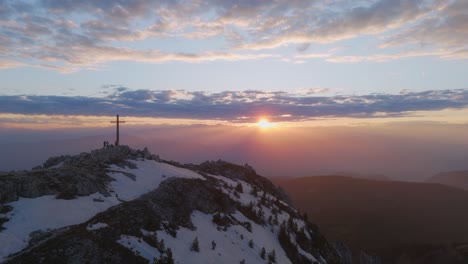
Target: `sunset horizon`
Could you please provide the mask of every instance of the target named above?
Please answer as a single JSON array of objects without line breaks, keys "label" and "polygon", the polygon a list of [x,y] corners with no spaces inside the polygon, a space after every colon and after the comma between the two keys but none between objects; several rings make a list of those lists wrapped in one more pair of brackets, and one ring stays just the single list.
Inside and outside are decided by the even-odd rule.
[{"label": "sunset horizon", "polygon": [[172,264],[176,263],[385,264],[405,263],[424,264],[465,264],[468,258],[468,215],[461,209],[468,201],[468,0],[309,0],[4,0],[0,2],[0,263],[133,263]]}]

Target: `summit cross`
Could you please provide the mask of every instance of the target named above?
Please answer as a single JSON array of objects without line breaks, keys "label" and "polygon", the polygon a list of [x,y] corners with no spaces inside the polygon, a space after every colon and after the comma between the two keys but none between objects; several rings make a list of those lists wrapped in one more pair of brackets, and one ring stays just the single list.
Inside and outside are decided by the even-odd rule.
[{"label": "summit cross", "polygon": [[118,146],[119,144],[119,124],[121,123],[125,123],[125,121],[121,121],[119,120],[119,116],[117,113],[116,117],[116,121],[111,121],[111,123],[116,123],[116,137],[115,146]]}]

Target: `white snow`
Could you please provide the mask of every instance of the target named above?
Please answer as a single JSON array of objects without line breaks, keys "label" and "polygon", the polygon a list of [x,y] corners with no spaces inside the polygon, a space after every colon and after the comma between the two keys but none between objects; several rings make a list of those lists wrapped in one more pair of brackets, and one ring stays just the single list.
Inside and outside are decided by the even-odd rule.
[{"label": "white snow", "polygon": [[[111,166],[111,171],[108,175],[115,179],[109,185],[109,191],[113,194],[109,197],[105,197],[98,193],[70,200],[57,199],[52,195],[33,198],[20,198],[16,201],[9,204],[14,209],[5,215],[11,220],[3,224],[4,230],[0,232],[0,262],[9,255],[19,251],[26,247],[30,238],[29,234],[34,231],[60,228],[72,225],[83,223],[98,213],[106,210],[112,206],[119,204],[123,200],[127,201],[135,199],[146,193],[151,191],[158,187],[161,182],[170,177],[192,178],[205,179],[201,175],[189,170],[158,162],[151,160],[139,160],[141,161],[130,160],[137,165],[137,169],[121,168],[117,166]],[[133,173],[136,177],[134,180],[120,172]]]},{"label": "white snow", "polygon": [[[258,197],[256,197],[251,194],[250,193],[252,189],[251,185],[241,180],[235,181],[227,178],[223,176],[211,175],[210,176],[215,178],[224,182],[233,189],[240,183],[242,186],[243,192],[241,193],[237,193],[239,194],[239,198],[234,195],[233,190],[224,188],[224,187],[220,189],[225,193],[230,196],[230,198],[241,203],[243,205],[247,205],[251,202],[253,202],[257,201]],[[261,193],[260,191],[259,194]]]},{"label": "white snow", "polygon": [[51,167],[49,168],[51,169],[55,169],[63,167],[64,163],[63,161],[58,164]]},{"label": "white snow", "polygon": [[[102,197],[102,195],[96,193],[89,196],[81,197],[71,200],[56,199],[55,196],[51,195],[34,198],[22,198],[9,204],[14,209],[6,214],[10,220],[2,225],[5,229],[0,234],[0,261],[10,254],[21,250],[28,245],[29,238],[29,234],[34,231],[39,230],[55,229],[84,222],[96,214],[105,210],[114,205],[120,202],[114,197]],[[96,202],[92,200],[100,198],[104,202]]]},{"label": "white snow", "polygon": [[154,258],[158,258],[160,256],[160,252],[155,248],[147,244],[144,240],[133,236],[124,235],[123,234],[117,242],[123,246],[126,247],[134,252],[135,254],[139,255],[148,260],[149,260],[151,264]]},{"label": "white snow", "polygon": [[[121,200],[128,201],[135,199],[146,193],[156,189],[160,183],[170,177],[190,178],[205,179],[202,176],[192,171],[182,168],[177,167],[164,163],[157,162],[152,160],[136,161],[130,161],[135,164],[139,169],[121,168],[115,165],[111,166],[111,171],[116,171],[107,174],[116,180],[110,183],[110,188],[115,191]],[[130,173],[136,176],[135,181],[121,172]]]},{"label": "white snow", "polygon": [[312,239],[310,234],[308,230],[304,230],[304,233],[309,240]]},{"label": "white snow", "polygon": [[[247,231],[244,227],[237,225],[231,226],[225,231],[221,231],[217,229],[218,226],[212,222],[212,215],[206,214],[199,211],[194,211],[191,218],[196,230],[192,230],[185,228],[179,229],[175,238],[164,231],[157,231],[157,237],[164,240],[166,247],[171,248],[176,263],[187,263],[187,260],[194,264],[201,263],[239,263],[242,259],[249,263],[263,263],[267,261],[260,259],[261,248],[265,247],[267,254],[275,249],[277,263],[291,263],[279,243],[276,233],[272,233],[269,228],[258,225],[252,222],[252,232]],[[194,252],[190,250],[193,240],[198,237],[200,252]],[[240,221],[250,221],[242,213],[236,212],[233,216]],[[248,246],[250,239],[254,244],[253,249]],[[216,248],[212,251],[212,241],[216,242]]]},{"label": "white snow", "polygon": [[317,259],[311,254],[305,251],[298,245],[297,246],[298,252],[302,255],[309,259],[312,263],[317,262]]},{"label": "white snow", "polygon": [[87,226],[86,229],[89,231],[97,230],[103,228],[104,228],[109,226],[105,223],[103,223],[99,222],[99,223],[92,224]]}]

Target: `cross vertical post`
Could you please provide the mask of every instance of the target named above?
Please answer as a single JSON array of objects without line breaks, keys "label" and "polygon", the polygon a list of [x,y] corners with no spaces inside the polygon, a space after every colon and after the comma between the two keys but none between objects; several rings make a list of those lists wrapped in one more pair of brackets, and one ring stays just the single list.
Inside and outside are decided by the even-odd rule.
[{"label": "cross vertical post", "polygon": [[116,123],[116,137],[115,146],[118,146],[119,144],[119,124],[121,123],[125,123],[125,121],[121,121],[119,120],[119,116],[117,113],[116,117],[116,121],[111,121],[111,123]]}]

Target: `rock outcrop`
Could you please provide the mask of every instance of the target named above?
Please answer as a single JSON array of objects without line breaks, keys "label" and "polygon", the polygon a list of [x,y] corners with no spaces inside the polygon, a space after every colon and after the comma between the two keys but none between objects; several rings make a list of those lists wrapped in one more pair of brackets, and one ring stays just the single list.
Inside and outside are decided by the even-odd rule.
[{"label": "rock outcrop", "polygon": [[117,146],[94,150],[89,153],[84,153],[74,156],[62,156],[49,158],[42,166],[38,166],[30,171],[11,172],[5,175],[0,175],[0,203],[6,203],[15,201],[20,197],[33,198],[45,195],[57,195],[57,198],[68,199],[72,199],[78,196],[84,196],[98,192],[106,195],[106,186],[113,179],[106,174],[109,172],[109,165],[114,164],[121,167],[126,166],[130,168],[135,167],[133,163],[128,160],[142,159],[159,160],[159,157],[150,153],[146,148],[143,150],[134,150],[127,146]]}]

